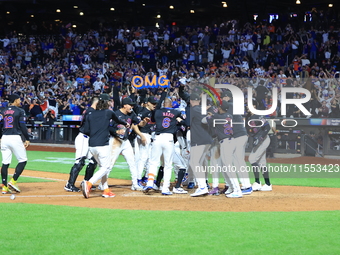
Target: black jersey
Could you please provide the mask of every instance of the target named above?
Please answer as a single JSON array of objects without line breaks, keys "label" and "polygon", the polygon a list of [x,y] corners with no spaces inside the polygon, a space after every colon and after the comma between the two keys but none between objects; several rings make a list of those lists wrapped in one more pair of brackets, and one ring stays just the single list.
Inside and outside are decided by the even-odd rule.
[{"label": "black jersey", "polygon": [[268,121],[262,116],[257,115],[253,115],[249,117],[248,122],[249,127],[248,130],[249,134],[255,138],[262,137],[264,138],[268,133],[270,129],[270,126]]},{"label": "black jersey", "polygon": [[181,116],[181,112],[171,108],[160,108],[162,109],[157,109],[155,112],[156,130],[156,134],[167,133],[175,134],[177,131],[177,122],[176,118]]},{"label": "black jersey", "polygon": [[191,137],[191,146],[202,145],[211,144],[213,140],[211,135],[208,131],[207,129],[202,122],[202,118],[207,117],[201,114],[201,106],[196,105],[198,106],[195,106],[191,107],[190,112],[190,127],[191,133],[190,131]]},{"label": "black jersey", "polygon": [[89,107],[89,108],[83,111],[81,124],[80,125],[79,132],[83,133],[85,132],[84,128],[84,124],[86,120],[86,114],[87,116],[89,112],[94,111],[95,111],[95,109],[91,107]]},{"label": "black jersey", "polygon": [[232,138],[233,136],[232,120],[233,116],[226,112],[224,113],[217,113],[212,116],[208,116],[207,119],[210,128],[214,130],[217,138],[220,141],[227,138]]},{"label": "black jersey", "polygon": [[110,122],[113,121],[120,124],[126,125],[127,122],[118,118],[116,114],[112,111],[108,109],[98,110],[91,111],[87,114],[85,123],[84,124],[84,133],[90,136],[89,141],[89,146],[91,147],[104,146],[109,144],[109,132]]},{"label": "black jersey", "polygon": [[1,136],[4,135],[23,135],[27,141],[28,139],[29,141],[29,137],[26,125],[26,119],[27,121],[26,115],[24,110],[15,106],[7,106],[9,107],[2,108],[0,111],[0,118],[2,122],[2,132]]},{"label": "black jersey", "polygon": [[242,115],[233,115],[233,105],[232,101],[229,101],[228,103],[229,107],[227,111],[227,112],[233,116],[232,120],[233,134],[234,138],[236,138],[247,135],[247,132],[245,126],[245,122]]},{"label": "black jersey", "polygon": [[139,123],[141,120],[136,114],[133,110],[132,112],[128,114],[124,114],[121,110],[116,110],[115,113],[119,119],[124,120],[129,124],[130,124],[131,127],[133,123],[134,124],[139,124]]},{"label": "black jersey", "polygon": [[138,117],[142,120],[147,117],[151,119],[150,120],[145,126],[141,127],[139,127],[139,130],[143,133],[150,133],[155,130],[154,112],[149,110],[145,107],[137,106],[139,107],[135,107],[134,109]]}]

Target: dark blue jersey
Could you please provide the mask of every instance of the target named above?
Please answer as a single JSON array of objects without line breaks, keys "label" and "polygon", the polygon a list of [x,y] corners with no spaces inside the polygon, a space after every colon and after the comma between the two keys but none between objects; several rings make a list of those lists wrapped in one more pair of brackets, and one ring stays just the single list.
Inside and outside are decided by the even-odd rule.
[{"label": "dark blue jersey", "polygon": [[27,118],[24,110],[15,106],[10,105],[10,106],[1,109],[0,112],[0,119],[2,122],[2,135],[23,135],[27,141],[28,139],[29,141],[29,137],[26,125],[26,122]]},{"label": "dark blue jersey", "polygon": [[231,126],[232,120],[232,115],[226,112],[224,113],[217,113],[212,116],[208,116],[207,119],[208,125],[210,126],[210,130],[213,130],[216,135],[217,139],[220,141],[227,138],[232,138],[233,136],[233,127]]},{"label": "dark blue jersey", "polygon": [[84,124],[86,120],[86,114],[87,116],[89,112],[94,111],[95,111],[95,109],[91,107],[90,107],[84,111],[82,115],[82,120],[80,125],[79,132],[84,133]]},{"label": "dark blue jersey", "polygon": [[202,119],[207,116],[201,114],[201,106],[196,105],[198,106],[195,106],[191,107],[189,116],[190,120],[190,127],[191,133],[190,131],[191,136],[190,141],[191,139],[191,146],[202,145],[211,144],[213,140],[211,134],[208,132],[208,128],[202,123]]},{"label": "dark blue jersey", "polygon": [[138,117],[142,120],[147,117],[151,119],[150,120],[145,126],[141,127],[139,127],[139,130],[143,133],[150,133],[155,130],[154,112],[149,110],[145,107],[137,106],[139,107],[135,107],[134,109]]},{"label": "dark blue jersey", "polygon": [[176,119],[177,117],[181,117],[181,112],[171,108],[162,108],[155,111],[156,130],[156,134],[167,133],[175,134],[177,131],[177,123],[178,123]]},{"label": "dark blue jersey", "polygon": [[89,146],[91,147],[104,146],[109,144],[109,129],[111,121],[121,124],[126,125],[127,122],[118,118],[116,114],[112,111],[108,109],[102,110],[96,110],[89,112],[87,116],[86,115],[86,120],[84,124],[84,133],[90,136],[89,141]]}]

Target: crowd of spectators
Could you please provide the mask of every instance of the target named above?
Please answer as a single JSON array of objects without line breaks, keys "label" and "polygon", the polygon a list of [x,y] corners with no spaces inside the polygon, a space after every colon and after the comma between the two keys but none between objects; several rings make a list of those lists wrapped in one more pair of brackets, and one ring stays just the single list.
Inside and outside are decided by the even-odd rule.
[{"label": "crowd of spectators", "polygon": [[[255,24],[248,23],[242,24],[235,20],[204,27],[189,27],[165,26],[161,29],[140,27],[121,27],[115,30],[90,29],[84,34],[78,34],[75,28],[62,26],[59,34],[39,35],[29,34],[23,35],[13,31],[1,39],[3,44],[0,51],[0,87],[1,105],[6,106],[6,95],[14,93],[20,95],[26,113],[37,120],[46,121],[46,114],[52,114],[55,119],[60,119],[62,115],[80,115],[88,107],[91,96],[102,92],[110,93],[115,100],[117,109],[119,100],[129,95],[133,76],[166,75],[170,82],[170,94],[174,101],[174,106],[179,105],[178,87],[203,83],[213,86],[217,83],[229,83],[238,85],[245,93],[250,85],[254,88],[252,96],[258,100],[260,106],[264,109],[271,106],[271,89],[276,86],[279,90],[283,86],[308,88],[313,96],[307,105],[314,117],[329,118],[340,118],[340,29],[332,25],[323,30],[315,29],[310,23],[308,27],[294,27],[288,23],[283,26],[262,22]],[[138,99],[141,103],[148,95],[161,95],[162,88],[138,90]],[[287,115],[291,117],[305,117],[298,108],[289,107]],[[304,95],[291,93],[290,97],[298,98]],[[275,114],[281,115],[279,106]]]}]

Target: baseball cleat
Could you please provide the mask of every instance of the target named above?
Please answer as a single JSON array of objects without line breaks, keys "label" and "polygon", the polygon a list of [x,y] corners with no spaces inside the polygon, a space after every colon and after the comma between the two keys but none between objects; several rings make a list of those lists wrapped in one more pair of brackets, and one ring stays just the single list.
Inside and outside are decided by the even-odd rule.
[{"label": "baseball cleat", "polygon": [[3,185],[2,186],[2,194],[8,194],[13,193],[11,191],[7,186]]},{"label": "baseball cleat", "polygon": [[225,193],[229,188],[229,186],[225,185],[225,186],[221,192],[219,193],[224,194],[225,194]]},{"label": "baseball cleat", "polygon": [[160,190],[160,186],[159,188],[154,182],[153,187],[153,189],[157,191]]},{"label": "baseball cleat", "polygon": [[141,181],[143,184],[147,184],[148,180],[148,177],[142,177]]},{"label": "baseball cleat", "polygon": [[261,188],[261,183],[259,183],[255,182],[254,184],[253,182],[252,189],[254,191],[260,191],[262,187]]},{"label": "baseball cleat", "polygon": [[194,197],[200,196],[207,195],[209,192],[207,187],[203,187],[205,188],[197,188],[195,192],[196,193],[194,193],[189,196]]},{"label": "baseball cleat", "polygon": [[248,187],[250,188],[242,189],[241,190],[243,195],[250,195],[253,191],[252,187]]},{"label": "baseball cleat", "polygon": [[268,185],[266,184],[262,186],[260,190],[261,191],[272,191],[272,185]]},{"label": "baseball cleat", "polygon": [[89,195],[92,185],[89,181],[83,181],[82,185],[82,189],[83,195],[85,198],[89,198]]},{"label": "baseball cleat", "polygon": [[169,189],[165,189],[167,190],[162,191],[162,195],[173,195],[173,194]]},{"label": "baseball cleat", "polygon": [[17,181],[14,181],[14,180],[12,177],[10,181],[8,184],[8,188],[9,188],[19,193],[20,193],[20,190],[18,186],[17,185]]},{"label": "baseball cleat", "polygon": [[65,190],[69,192],[80,192],[80,189],[74,186],[69,184],[68,182],[64,187],[64,191]]},{"label": "baseball cleat", "polygon": [[115,197],[115,194],[109,189],[105,189],[102,195],[102,197],[107,198],[111,197]]},{"label": "baseball cleat", "polygon": [[187,191],[182,188],[176,188],[174,187],[172,192],[175,194],[186,194],[189,192]]},{"label": "baseball cleat", "polygon": [[229,188],[223,193],[227,195],[233,193],[233,189],[231,187],[227,187]]},{"label": "baseball cleat", "polygon": [[242,198],[243,197],[242,192],[233,192],[227,195],[226,196],[226,197],[231,198]]},{"label": "baseball cleat", "polygon": [[154,187],[146,186],[143,191],[143,193],[149,195],[151,195],[156,191],[152,188]]},{"label": "baseball cleat", "polygon": [[138,185],[132,185],[131,188],[131,190],[136,191],[143,191],[143,187],[142,187]]},{"label": "baseball cleat", "polygon": [[189,182],[187,186],[187,189],[193,189],[195,187],[195,183],[193,182]]},{"label": "baseball cleat", "polygon": [[209,195],[214,195],[219,196],[220,194],[220,192],[218,187],[216,187],[212,189],[211,190],[208,194]]}]

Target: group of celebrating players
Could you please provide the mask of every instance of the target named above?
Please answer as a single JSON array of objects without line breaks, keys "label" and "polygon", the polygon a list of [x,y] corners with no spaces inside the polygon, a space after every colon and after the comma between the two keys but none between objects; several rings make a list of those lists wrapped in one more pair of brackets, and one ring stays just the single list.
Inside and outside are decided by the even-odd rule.
[{"label": "group of celebrating players", "polygon": [[[119,109],[113,111],[114,102],[107,93],[92,98],[92,105],[85,111],[79,133],[75,140],[76,154],[76,161],[71,169],[69,179],[64,189],[71,192],[77,192],[81,190],[74,185],[79,173],[85,164],[86,157],[89,161],[81,187],[84,197],[89,198],[91,191],[95,189],[95,184],[100,180],[98,189],[103,190],[102,197],[115,197],[108,184],[108,177],[119,155],[122,154],[126,159],[131,175],[132,183],[131,190],[140,191],[147,195],[160,191],[162,195],[185,194],[189,192],[183,188],[192,189],[197,185],[197,190],[189,196],[217,195],[224,194],[229,198],[240,198],[255,191],[271,191],[272,187],[266,165],[266,150],[270,142],[268,134],[274,127],[262,116],[255,115],[250,112],[246,115],[247,121],[243,121],[245,116],[233,114],[232,94],[229,90],[221,91],[220,96],[221,100],[208,108],[207,115],[202,114],[202,106],[200,90],[193,88],[188,91],[182,85],[178,90],[182,100],[179,108],[172,108],[172,101],[167,95],[167,88],[162,93],[160,98],[151,96],[146,98],[145,102],[136,103],[135,88],[129,97],[122,99]],[[245,160],[245,148],[250,134],[252,136],[253,148],[249,156],[249,161],[255,177],[255,183],[251,184],[248,171],[244,171],[247,167]],[[206,169],[225,169],[221,172],[225,182],[224,190],[219,190],[219,171],[212,171],[212,188],[208,185]],[[172,172],[174,168],[176,179],[171,192],[170,188]],[[259,173],[262,172],[265,184],[261,185]],[[214,120],[225,120],[225,123],[216,125]],[[253,100],[254,107],[258,106],[256,100]],[[248,123],[247,127],[241,123]],[[97,165],[99,169],[95,172]]]},{"label": "group of celebrating players", "polygon": [[[119,155],[123,155],[127,161],[131,175],[132,183],[131,190],[141,191],[148,195],[159,192],[163,195],[182,194],[188,194],[183,185],[192,190],[197,184],[197,190],[189,196],[216,195],[224,194],[229,198],[239,198],[250,194],[254,191],[271,191],[272,187],[266,165],[266,150],[270,143],[269,133],[274,131],[273,122],[268,121],[262,116],[254,115],[249,111],[244,122],[244,116],[233,114],[232,93],[227,90],[220,93],[221,102],[209,107],[206,115],[202,114],[202,99],[198,90],[185,91],[182,85],[179,90],[182,102],[179,108],[172,108],[172,102],[165,89],[159,98],[151,96],[139,105],[135,99],[135,90],[129,97],[122,99],[120,108],[113,111],[114,102],[107,93],[92,97],[92,104],[84,113],[79,133],[75,140],[76,154],[76,160],[71,169],[69,179],[64,188],[68,192],[80,192],[80,189],[75,186],[75,182],[87,159],[89,160],[81,186],[84,197],[89,198],[91,190],[95,189],[94,184],[100,180],[99,189],[103,190],[102,197],[115,197],[108,184],[108,177]],[[27,162],[26,149],[29,144],[25,115],[20,106],[20,98],[12,94],[9,99],[10,104],[1,110],[0,115],[3,126],[1,130],[1,149],[3,161],[1,170],[2,184],[2,194],[12,193],[10,191],[20,192],[17,181]],[[252,136],[253,148],[249,156],[252,171],[255,177],[255,182],[251,184],[245,160],[245,149],[249,136]],[[221,172],[225,181],[225,188],[221,191],[219,187],[219,171],[212,171],[212,189],[207,182],[207,169],[225,169]],[[8,167],[11,161],[13,152],[19,161],[12,179],[8,182]],[[170,183],[173,169],[175,169],[176,180],[171,192]],[[261,185],[259,173],[262,172],[265,184]],[[226,120],[223,124],[215,124],[215,120]],[[253,100],[254,107],[257,108],[257,101]],[[25,142],[21,143],[23,135]],[[247,127],[242,123],[248,123]],[[99,169],[95,172],[97,165]]]}]

